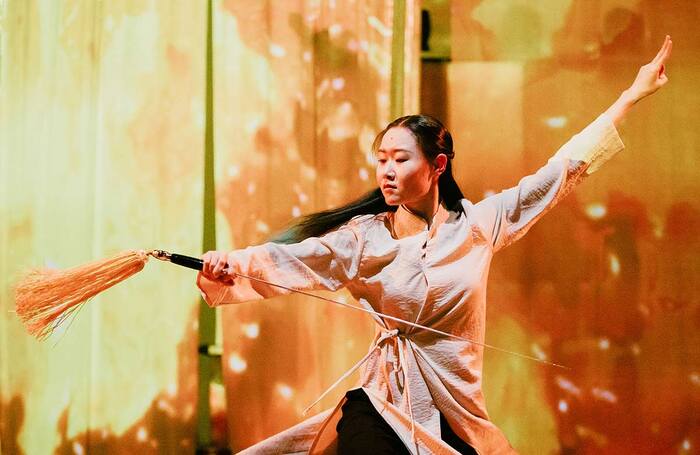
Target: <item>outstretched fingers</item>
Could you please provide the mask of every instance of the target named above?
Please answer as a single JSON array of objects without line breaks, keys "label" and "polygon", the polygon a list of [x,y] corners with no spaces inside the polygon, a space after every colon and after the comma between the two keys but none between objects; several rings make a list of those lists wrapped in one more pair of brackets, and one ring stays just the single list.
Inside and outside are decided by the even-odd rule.
[{"label": "outstretched fingers", "polygon": [[[668,78],[665,72],[665,63],[670,56],[672,45],[671,37],[667,35],[664,40],[663,44],[656,55],[651,61],[640,68],[637,76],[628,90],[625,91],[626,95],[626,99],[631,99],[634,103],[654,93],[668,82]],[[620,119],[625,112],[619,113],[614,118]]]},{"label": "outstretched fingers", "polygon": [[669,41],[667,47],[667,48],[662,59],[662,65],[664,64],[666,60],[670,57],[672,50],[673,46],[673,42],[669,39]]},{"label": "outstretched fingers", "polygon": [[652,61],[651,64],[658,67],[662,66],[667,59],[670,55],[672,48],[672,42],[670,36],[666,35],[664,42],[657,54]]}]

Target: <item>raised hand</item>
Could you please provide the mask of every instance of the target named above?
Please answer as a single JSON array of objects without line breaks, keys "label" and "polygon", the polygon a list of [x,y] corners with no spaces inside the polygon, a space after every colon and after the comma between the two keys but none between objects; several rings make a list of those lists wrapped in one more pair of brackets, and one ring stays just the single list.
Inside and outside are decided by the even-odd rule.
[{"label": "raised hand", "polygon": [[669,80],[665,71],[665,64],[671,53],[672,43],[670,36],[667,35],[662,46],[652,61],[641,67],[634,81],[630,87],[622,93],[618,99],[607,109],[606,113],[616,127],[618,126],[629,110],[640,100],[653,93],[666,84]]},{"label": "raised hand", "polygon": [[629,94],[635,102],[655,92],[669,81],[665,69],[665,63],[670,56],[673,44],[669,35],[666,35],[664,42],[654,59],[647,64],[641,67],[634,81],[628,90]]}]

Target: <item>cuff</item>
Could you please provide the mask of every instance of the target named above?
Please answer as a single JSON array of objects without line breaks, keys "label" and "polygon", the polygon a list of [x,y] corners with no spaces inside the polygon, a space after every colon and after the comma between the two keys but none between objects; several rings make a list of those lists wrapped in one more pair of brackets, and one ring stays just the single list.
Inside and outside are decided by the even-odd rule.
[{"label": "cuff", "polygon": [[595,172],[606,162],[616,154],[624,149],[624,145],[615,126],[607,114],[601,114],[600,116],[579,133],[572,137],[554,156],[555,159],[567,159],[584,162],[588,165],[585,173],[589,175]]}]

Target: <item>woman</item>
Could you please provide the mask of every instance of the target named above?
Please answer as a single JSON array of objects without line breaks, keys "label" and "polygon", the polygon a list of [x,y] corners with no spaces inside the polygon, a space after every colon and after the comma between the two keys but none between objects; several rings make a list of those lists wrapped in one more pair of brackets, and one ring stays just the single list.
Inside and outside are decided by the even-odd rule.
[{"label": "woman", "polygon": [[[379,329],[367,355],[356,366],[361,368],[360,387],[348,392],[339,405],[249,449],[251,453],[508,453],[514,451],[502,433],[488,420],[481,389],[485,310],[485,289],[492,254],[521,237],[543,215],[585,177],[623,148],[616,127],[633,105],[668,82],[663,68],[673,46],[668,35],[655,58],[641,69],[633,83],[606,112],[568,142],[538,172],[522,179],[516,186],[474,204],[464,198],[452,176],[451,161],[454,155],[450,133],[437,121],[427,116],[404,116],[389,124],[375,139],[377,190],[346,206],[307,217],[278,241],[231,252],[207,252],[203,257],[205,266],[197,281],[207,302],[212,306],[271,297],[296,290],[347,288],[363,307],[373,311]],[[247,275],[282,285],[288,290],[236,275]],[[418,327],[414,324],[456,336],[447,336]]]}]

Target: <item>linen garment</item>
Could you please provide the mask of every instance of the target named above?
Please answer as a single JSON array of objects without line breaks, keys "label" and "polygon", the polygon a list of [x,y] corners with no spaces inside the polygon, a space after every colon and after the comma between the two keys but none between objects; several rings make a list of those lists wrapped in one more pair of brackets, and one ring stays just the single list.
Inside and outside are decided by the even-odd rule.
[{"label": "linen garment", "polygon": [[[449,210],[441,204],[430,225],[401,205],[395,212],[359,216],[325,235],[290,245],[268,243],[231,252],[227,260],[231,271],[256,277],[294,289],[309,290],[335,290],[346,286],[362,307],[475,341],[484,343],[486,289],[489,267],[494,253],[517,240],[578,183],[624,147],[611,120],[604,113],[581,132],[573,137],[537,172],[522,179],[517,185],[474,204],[466,199],[459,201],[464,212]],[[455,433],[483,455],[515,452],[501,431],[489,420],[481,387],[483,348],[479,345],[373,315],[378,330],[365,358],[360,361],[360,384],[378,412],[395,431],[413,454],[457,453],[440,439],[440,411]],[[250,453],[335,453],[337,436],[335,426],[340,416],[342,401],[334,408],[321,413],[244,451]],[[210,306],[268,298],[290,292],[239,276],[231,287],[208,280],[200,274],[197,283]]]}]

